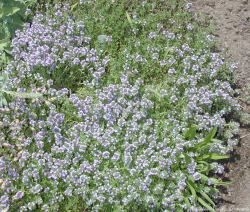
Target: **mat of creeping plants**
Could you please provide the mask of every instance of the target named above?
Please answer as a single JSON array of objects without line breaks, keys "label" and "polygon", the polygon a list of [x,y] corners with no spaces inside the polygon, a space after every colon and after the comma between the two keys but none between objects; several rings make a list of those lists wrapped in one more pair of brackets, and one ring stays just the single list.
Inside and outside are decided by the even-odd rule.
[{"label": "mat of creeping plants", "polygon": [[[18,14],[24,16],[24,23],[15,28],[15,33],[7,33],[12,42],[1,46],[1,50],[0,103],[0,187],[0,211],[176,211],[215,211],[220,187],[229,184],[223,178],[224,168],[222,161],[227,159],[237,142],[238,124],[228,118],[240,109],[233,89],[235,65],[227,62],[217,53],[213,51],[215,43],[208,29],[195,22],[190,11],[191,4],[182,1],[120,0],[88,0],[75,1],[57,1],[46,4],[41,1],[18,1],[22,6],[12,8],[12,12],[0,14],[1,21],[7,31],[11,22],[6,21]],[[7,4],[4,0],[2,11],[8,10]]]}]

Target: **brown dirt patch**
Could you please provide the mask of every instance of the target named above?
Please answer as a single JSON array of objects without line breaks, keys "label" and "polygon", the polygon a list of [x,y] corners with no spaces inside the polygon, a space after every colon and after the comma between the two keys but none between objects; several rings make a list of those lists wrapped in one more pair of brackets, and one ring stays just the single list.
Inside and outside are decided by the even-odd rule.
[{"label": "brown dirt patch", "polygon": [[[250,96],[250,0],[191,0],[193,11],[196,14],[197,18],[204,18],[204,15],[214,23],[216,30],[215,35],[218,42],[219,48],[223,52],[225,52],[225,57],[238,63],[238,71],[235,75],[237,80],[237,84],[240,89],[240,97],[243,109],[245,112],[250,113],[250,101],[248,100]],[[229,171],[227,175],[233,182],[224,193],[221,194],[223,200],[221,204],[218,205],[218,211],[250,211],[250,130],[249,126],[245,126],[241,125],[240,138],[241,136],[239,147],[236,148],[235,153],[234,162],[227,164]]]}]

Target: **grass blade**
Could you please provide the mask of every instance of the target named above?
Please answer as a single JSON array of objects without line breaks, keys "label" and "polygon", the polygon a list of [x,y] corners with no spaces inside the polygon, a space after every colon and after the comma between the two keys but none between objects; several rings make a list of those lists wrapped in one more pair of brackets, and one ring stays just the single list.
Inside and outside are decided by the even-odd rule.
[{"label": "grass blade", "polygon": [[132,19],[131,19],[129,14],[128,13],[127,11],[126,14],[127,19],[131,26],[132,26],[133,22],[132,24]]},{"label": "grass blade", "polygon": [[211,212],[215,212],[215,211],[209,204],[205,202],[202,198],[198,197],[198,202],[208,210]]}]

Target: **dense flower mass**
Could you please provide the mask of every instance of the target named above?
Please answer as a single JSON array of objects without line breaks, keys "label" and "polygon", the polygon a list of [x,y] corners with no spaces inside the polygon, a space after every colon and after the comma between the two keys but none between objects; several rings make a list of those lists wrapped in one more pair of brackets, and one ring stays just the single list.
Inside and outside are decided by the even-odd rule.
[{"label": "dense flower mass", "polygon": [[[152,210],[202,210],[192,191],[201,185],[201,192],[213,196],[216,190],[211,185],[216,185],[217,179],[207,176],[211,172],[223,174],[223,166],[215,162],[210,164],[209,159],[217,153],[221,155],[230,152],[237,142],[234,138],[238,125],[233,122],[227,123],[225,119],[226,115],[239,108],[237,101],[233,98],[234,92],[227,77],[234,69],[228,68],[219,54],[203,50],[198,51],[180,34],[168,30],[160,23],[141,37],[137,32],[147,27],[147,22],[137,14],[129,32],[133,35],[133,48],[125,47],[120,53],[121,61],[118,81],[107,80],[110,66],[109,58],[93,47],[94,43],[85,30],[85,23],[74,20],[68,6],[57,6],[56,14],[36,15],[31,25],[26,25],[22,31],[18,31],[13,41],[13,60],[3,73],[9,77],[6,88],[21,93],[29,91],[44,94],[39,98],[31,98],[8,97],[9,103],[8,108],[1,108],[0,119],[0,147],[4,150],[0,156],[0,211],[53,211],[64,210],[81,211],[87,208],[94,211],[101,211],[107,208],[111,211]],[[218,140],[211,141],[216,131],[226,142]],[[112,36],[98,35],[96,39],[107,39],[112,43]],[[160,77],[162,78],[159,84],[150,84],[150,80],[154,80]],[[194,30],[194,26],[190,23],[185,27],[189,31]],[[147,5],[149,1],[144,1],[143,6]]]},{"label": "dense flower mass", "polygon": [[[76,84],[80,78],[82,81],[86,75],[92,75],[91,84],[96,85],[100,80],[102,76],[105,72],[105,68],[108,63],[108,58],[100,58],[97,52],[94,48],[91,48],[91,38],[86,35],[84,23],[81,21],[76,22],[69,14],[69,6],[66,5],[58,8],[54,15],[48,14],[47,15],[39,14],[34,17],[32,24],[25,24],[23,31],[17,31],[15,37],[12,42],[13,48],[12,53],[14,57],[14,60],[18,62],[18,66],[24,66],[17,69],[21,71],[20,76],[28,76],[36,71],[37,68],[46,68],[46,72],[53,78],[59,77],[54,73],[58,69],[60,69],[60,75],[68,78],[68,80],[74,80]],[[73,68],[76,72],[73,77],[72,71],[70,72]],[[55,14],[56,18],[52,18]]]}]

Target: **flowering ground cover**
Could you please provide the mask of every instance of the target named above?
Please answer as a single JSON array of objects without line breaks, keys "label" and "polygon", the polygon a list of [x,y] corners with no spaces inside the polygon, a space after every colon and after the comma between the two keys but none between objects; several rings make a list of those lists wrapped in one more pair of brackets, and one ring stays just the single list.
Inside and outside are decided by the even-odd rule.
[{"label": "flowering ground cover", "polygon": [[194,21],[189,11],[190,4],[174,0],[170,1],[131,1],[127,0],[115,1],[99,0],[95,1],[81,1],[74,4],[57,4],[53,7],[48,5],[45,12],[37,12],[30,23],[25,24],[22,30],[16,30],[12,43],[12,59],[1,73],[1,91],[0,153],[0,211],[168,211],[207,210],[214,211],[219,186],[228,184],[219,177],[225,171],[219,160],[227,159],[237,142],[235,138],[238,128],[238,123],[228,120],[227,116],[239,110],[239,105],[234,97],[235,93],[232,87],[235,66],[226,63],[218,53],[213,52],[214,43],[213,38],[207,31]]}]

